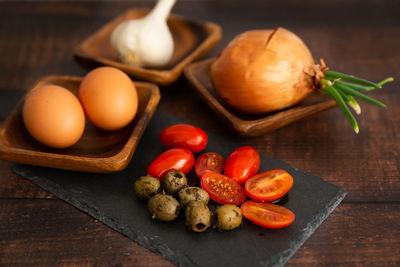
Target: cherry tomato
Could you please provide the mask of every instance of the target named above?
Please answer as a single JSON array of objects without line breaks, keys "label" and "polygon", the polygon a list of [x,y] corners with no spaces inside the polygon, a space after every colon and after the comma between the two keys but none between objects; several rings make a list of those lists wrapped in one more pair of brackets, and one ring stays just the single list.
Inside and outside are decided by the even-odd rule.
[{"label": "cherry tomato", "polygon": [[208,137],[206,133],[201,129],[197,127],[191,125],[185,124],[176,124],[166,128],[161,132],[160,136],[160,140],[161,144],[168,148],[184,148],[188,149],[194,153],[197,153],[201,151],[205,148],[208,141]]},{"label": "cherry tomato", "polygon": [[177,170],[181,171],[185,174],[189,173],[193,166],[195,161],[195,159],[191,151],[187,149],[181,148],[175,148],[166,151],[162,153],[153,160],[148,166],[146,172],[149,175],[163,180],[166,173],[172,170]]},{"label": "cherry tomato", "polygon": [[285,195],[291,188],[293,184],[293,179],[291,175],[284,170],[280,169],[271,170],[257,174],[248,179],[245,184],[245,190],[248,196],[254,200],[271,202],[277,200]]},{"label": "cherry tomato", "polygon": [[234,180],[222,174],[210,171],[207,171],[201,179],[201,187],[209,194],[210,198],[217,202],[221,204],[227,204],[238,205],[242,203],[246,198],[246,194],[244,188]]},{"label": "cherry tomato", "polygon": [[212,171],[217,173],[221,173],[223,169],[224,158],[219,154],[214,152],[208,152],[203,154],[199,157],[198,158],[195,163],[195,171],[199,179],[200,178],[201,179],[205,172],[210,171]]},{"label": "cherry tomato", "polygon": [[286,227],[293,223],[295,219],[295,214],[288,209],[282,206],[277,205],[270,203],[261,202],[257,202],[253,200],[248,200],[241,205],[241,211],[244,217],[249,220],[262,227],[267,228],[276,229]]},{"label": "cherry tomato", "polygon": [[240,184],[244,184],[249,178],[257,173],[259,169],[260,165],[260,157],[258,152],[253,148],[248,146],[244,146],[236,149],[229,155],[225,162],[224,167],[224,174],[229,177],[234,179]]}]

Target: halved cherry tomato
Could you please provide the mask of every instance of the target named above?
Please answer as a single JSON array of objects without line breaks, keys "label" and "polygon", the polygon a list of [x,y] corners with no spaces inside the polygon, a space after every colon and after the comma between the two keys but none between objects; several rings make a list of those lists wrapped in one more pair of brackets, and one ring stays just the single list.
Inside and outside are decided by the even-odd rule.
[{"label": "halved cherry tomato", "polygon": [[295,219],[295,214],[291,211],[285,207],[273,204],[272,203],[258,202],[252,200],[248,200],[241,205],[241,211],[244,217],[249,220],[262,227],[267,228],[276,229],[286,227],[293,223]]},{"label": "halved cherry tomato", "polygon": [[277,200],[285,195],[291,188],[293,184],[293,177],[289,173],[284,170],[280,169],[271,170],[257,174],[248,179],[245,184],[245,190],[248,196],[254,200],[271,202]]},{"label": "halved cherry tomato", "polygon": [[205,173],[205,172],[210,171],[221,173],[223,169],[224,159],[220,154],[213,152],[207,152],[198,157],[195,163],[195,171],[199,179],[200,177],[200,180]]},{"label": "halved cherry tomato", "polygon": [[253,148],[248,146],[244,146],[236,149],[229,155],[225,162],[224,167],[224,174],[229,177],[234,179],[240,184],[244,184],[249,178],[257,173],[259,169],[260,165],[260,157],[258,152]]},{"label": "halved cherry tomato", "polygon": [[163,180],[166,173],[172,170],[177,170],[181,171],[185,174],[189,173],[193,166],[195,161],[195,159],[191,151],[187,149],[183,148],[175,148],[166,151],[162,153],[153,160],[148,166],[146,172],[149,175]]},{"label": "halved cherry tomato", "polygon": [[160,136],[160,140],[161,144],[168,148],[184,148],[188,149],[194,153],[202,151],[206,146],[208,141],[208,137],[206,133],[201,129],[197,127],[187,124],[176,124],[166,128],[161,132]]},{"label": "halved cherry tomato", "polygon": [[242,203],[246,198],[246,194],[244,188],[234,180],[223,175],[219,173],[208,171],[203,176],[201,179],[201,187],[209,194],[210,198],[217,202],[221,204],[227,204],[238,205]]}]

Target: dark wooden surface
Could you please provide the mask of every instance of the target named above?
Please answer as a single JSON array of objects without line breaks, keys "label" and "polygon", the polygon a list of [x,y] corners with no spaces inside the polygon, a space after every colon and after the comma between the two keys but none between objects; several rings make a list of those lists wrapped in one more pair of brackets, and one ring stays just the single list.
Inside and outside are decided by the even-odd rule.
[{"label": "dark wooden surface", "polygon": [[[357,136],[338,109],[295,123],[260,137],[241,137],[231,132],[200,100],[185,79],[181,79],[168,88],[163,89],[159,108],[174,115],[190,121],[207,130],[212,130],[240,144],[253,146],[261,152],[285,161],[298,168],[322,177],[327,181],[344,187],[349,193],[343,203],[336,209],[287,264],[287,266],[400,266],[400,260],[400,104],[399,78],[400,68],[400,2],[391,0],[381,1],[344,1],[295,0],[283,1],[191,1],[179,0],[173,12],[195,19],[214,21],[223,27],[223,39],[209,55],[214,56],[237,34],[245,30],[283,26],[297,33],[307,43],[316,59],[323,57],[331,68],[376,80],[393,75],[397,81],[380,90],[369,93],[389,105],[386,109],[361,104],[364,113],[358,118],[361,130]],[[0,160],[0,265],[5,266],[105,266],[173,266],[169,262],[135,243],[13,173],[11,163]],[[24,90],[40,77],[48,75],[84,75],[88,70],[77,65],[72,56],[74,46],[118,14],[133,6],[150,7],[153,1],[133,1],[37,2],[0,2],[0,89]]]}]

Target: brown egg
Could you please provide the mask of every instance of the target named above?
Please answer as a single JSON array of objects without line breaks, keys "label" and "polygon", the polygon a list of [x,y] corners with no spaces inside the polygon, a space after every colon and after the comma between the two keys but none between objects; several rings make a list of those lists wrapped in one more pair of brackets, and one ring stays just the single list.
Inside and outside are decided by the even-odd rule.
[{"label": "brown egg", "polygon": [[102,129],[107,130],[117,130],[122,128],[129,124],[135,116],[138,108],[138,98],[136,89],[133,83],[127,74],[116,68],[110,67],[101,67],[91,71],[86,75],[81,83],[79,91],[79,97],[88,118],[93,124]]},{"label": "brown egg", "polygon": [[77,97],[71,92],[65,88],[55,85],[45,85],[34,88],[27,95],[23,107],[23,118],[25,126],[30,134],[39,142],[50,147],[57,148],[65,148],[71,146],[77,142],[83,134],[85,126],[85,117],[83,109]]}]

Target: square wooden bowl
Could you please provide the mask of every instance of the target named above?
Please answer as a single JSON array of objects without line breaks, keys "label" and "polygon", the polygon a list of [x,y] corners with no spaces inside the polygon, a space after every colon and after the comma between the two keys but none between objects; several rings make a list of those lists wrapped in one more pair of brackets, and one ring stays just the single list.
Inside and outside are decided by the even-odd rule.
[{"label": "square wooden bowl", "polygon": [[185,70],[185,75],[193,87],[209,107],[231,128],[236,132],[242,135],[249,136],[257,136],[279,128],[296,121],[319,113],[328,110],[337,106],[336,102],[316,93],[312,94],[300,103],[292,107],[280,111],[259,116],[248,116],[239,114],[228,107],[217,94],[212,84],[210,76],[210,67],[215,58],[212,58],[190,64]]},{"label": "square wooden bowl", "polygon": [[[55,149],[44,146],[35,140],[29,133],[25,127],[22,116],[22,109],[26,95],[22,98],[6,120],[0,130],[0,158],[6,160],[19,163],[78,171],[103,173],[120,171],[126,167],[130,161],[141,137],[155,110],[160,98],[159,88],[153,84],[142,82],[134,82],[137,89],[139,102],[137,114],[132,122],[123,129],[115,131],[103,131],[96,127],[87,119],[83,135],[79,141],[71,147],[64,149]],[[43,78],[36,83],[31,89],[44,84],[55,84],[66,88],[77,95],[82,77],[60,76],[49,76]]]},{"label": "square wooden bowl", "polygon": [[193,61],[202,57],[208,53],[221,38],[221,27],[214,23],[190,20],[177,15],[169,15],[167,22],[173,36],[174,42],[174,53],[169,63],[160,68],[144,68],[132,66],[123,63],[118,59],[118,55],[111,46],[110,41],[110,36],[113,30],[123,21],[140,18],[146,15],[151,10],[145,9],[132,8],[123,13],[110,22],[105,25],[81,43],[76,46],[74,50],[74,54],[78,61],[84,65],[93,65],[93,63],[112,66],[122,70],[136,79],[148,81],[161,85],[168,85],[177,80],[187,65]]}]

